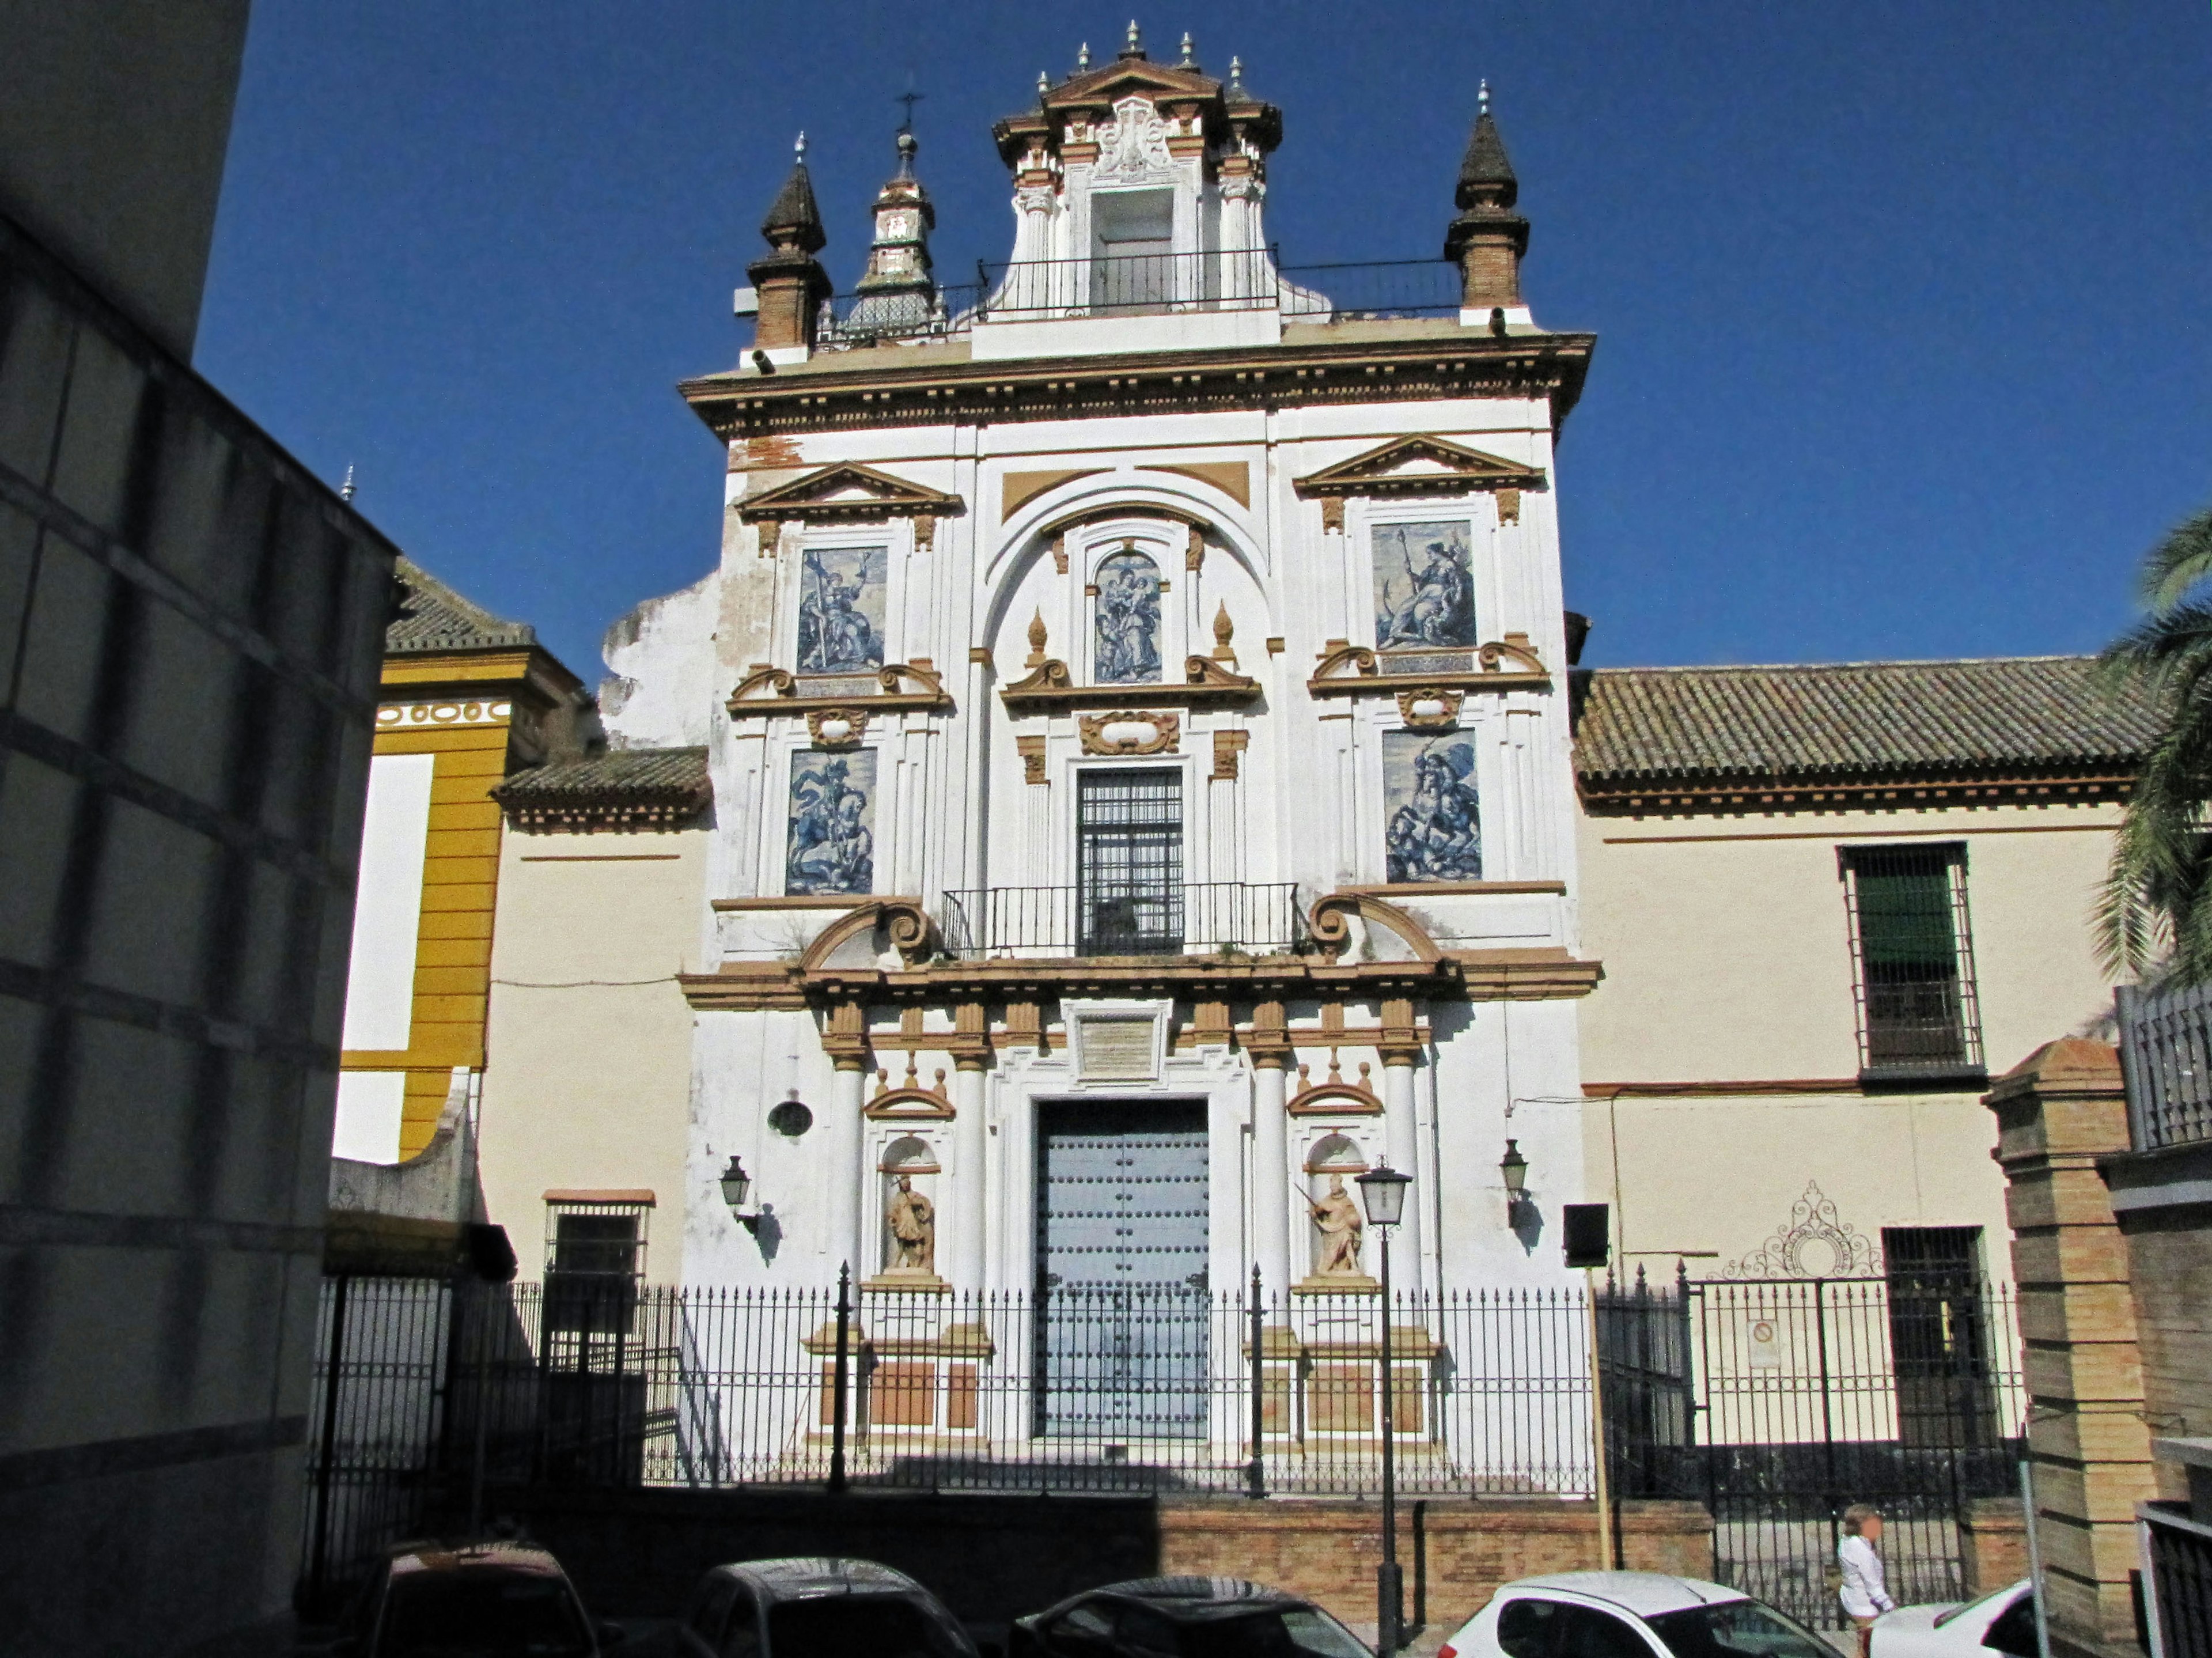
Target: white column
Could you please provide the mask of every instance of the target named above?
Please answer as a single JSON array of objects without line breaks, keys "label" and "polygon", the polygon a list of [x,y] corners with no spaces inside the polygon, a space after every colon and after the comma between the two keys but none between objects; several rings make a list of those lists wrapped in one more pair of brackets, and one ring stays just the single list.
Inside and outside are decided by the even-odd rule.
[{"label": "white column", "polygon": [[834,1121],[830,1141],[836,1153],[828,1204],[828,1237],[832,1271],[838,1261],[850,1261],[855,1283],[874,1273],[881,1263],[862,1249],[862,1189],[868,1172],[863,1169],[865,1149],[863,1102],[865,1072],[857,1060],[848,1065],[841,1058],[835,1076],[830,1110]]},{"label": "white column", "polygon": [[957,1196],[953,1214],[953,1284],[957,1291],[981,1292],[986,1288],[986,1228],[988,1142],[984,1121],[984,1072],[980,1062],[956,1060],[954,1145]]},{"label": "white column", "polygon": [[[1414,1098],[1414,1070],[1411,1060],[1385,1054],[1383,1074],[1383,1094],[1386,1157],[1392,1169],[1411,1176],[1420,1169]],[[1430,1195],[1409,1191],[1401,1222],[1392,1239],[1395,1289],[1413,1290],[1419,1287],[1422,1255],[1419,1215]]]},{"label": "white column", "polygon": [[1254,1160],[1255,1254],[1262,1276],[1264,1295],[1278,1308],[1287,1308],[1287,1295],[1291,1284],[1290,1206],[1285,1060],[1262,1060],[1255,1072]]}]

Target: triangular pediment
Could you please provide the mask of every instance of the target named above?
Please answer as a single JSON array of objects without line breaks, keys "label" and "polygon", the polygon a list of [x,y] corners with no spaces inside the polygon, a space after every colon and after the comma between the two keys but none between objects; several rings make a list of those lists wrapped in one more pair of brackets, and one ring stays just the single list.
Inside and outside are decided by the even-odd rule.
[{"label": "triangular pediment", "polygon": [[1450,441],[1429,435],[1414,435],[1392,440],[1294,482],[1300,497],[1352,496],[1376,493],[1413,493],[1428,484],[1443,490],[1542,489],[1545,482],[1543,471]]},{"label": "triangular pediment", "polygon": [[1139,58],[1121,58],[1077,76],[1050,90],[1042,101],[1048,111],[1109,103],[1130,94],[1179,100],[1209,100],[1221,92],[1220,82],[1192,70]]},{"label": "triangular pediment", "polygon": [[742,521],[869,515],[957,515],[965,509],[960,497],[932,489],[859,463],[840,463],[826,466],[747,500],[738,512]]}]

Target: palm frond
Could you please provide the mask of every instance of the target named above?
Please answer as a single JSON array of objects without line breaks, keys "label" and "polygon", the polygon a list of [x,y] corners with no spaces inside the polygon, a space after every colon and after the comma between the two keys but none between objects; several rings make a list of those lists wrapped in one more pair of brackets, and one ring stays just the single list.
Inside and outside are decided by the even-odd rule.
[{"label": "palm frond", "polygon": [[2148,555],[2138,579],[2138,592],[2143,604],[2154,612],[2163,612],[2173,607],[2193,586],[2212,575],[2212,507],[2187,519],[2166,536]]}]

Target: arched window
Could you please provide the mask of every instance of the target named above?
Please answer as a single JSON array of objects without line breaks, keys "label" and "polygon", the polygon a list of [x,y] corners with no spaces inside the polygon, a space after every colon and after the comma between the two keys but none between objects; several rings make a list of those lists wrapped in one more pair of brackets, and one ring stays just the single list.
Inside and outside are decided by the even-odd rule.
[{"label": "arched window", "polygon": [[1162,679],[1160,579],[1155,561],[1125,543],[1123,550],[1109,556],[1097,565],[1093,615],[1094,646],[1093,679],[1097,683],[1152,683]]}]

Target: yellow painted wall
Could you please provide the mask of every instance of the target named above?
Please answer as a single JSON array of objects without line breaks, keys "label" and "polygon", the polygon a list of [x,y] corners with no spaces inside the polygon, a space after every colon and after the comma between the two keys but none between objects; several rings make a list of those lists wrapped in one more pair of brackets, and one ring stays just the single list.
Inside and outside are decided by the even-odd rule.
[{"label": "yellow painted wall", "polygon": [[506,720],[489,724],[416,726],[377,732],[375,754],[432,754],[435,758],[426,851],[409,1049],[403,1053],[349,1051],[343,1058],[347,1070],[404,1071],[408,1076],[398,1153],[405,1159],[427,1146],[451,1085],[453,1067],[482,1068],[501,829],[501,810],[489,793],[507,774],[510,732]]}]

